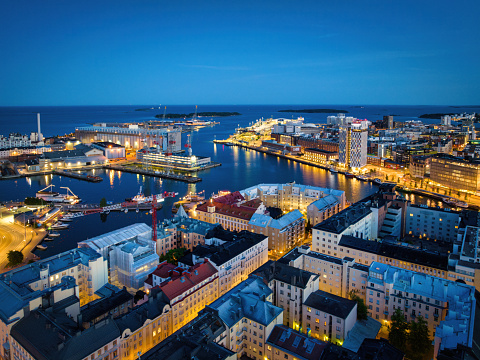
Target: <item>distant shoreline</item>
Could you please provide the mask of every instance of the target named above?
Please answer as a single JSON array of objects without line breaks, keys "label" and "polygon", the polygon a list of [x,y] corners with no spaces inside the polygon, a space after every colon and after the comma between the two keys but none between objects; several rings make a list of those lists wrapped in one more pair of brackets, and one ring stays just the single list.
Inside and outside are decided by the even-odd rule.
[{"label": "distant shoreline", "polygon": [[299,113],[330,113],[334,114],[341,113],[350,113],[346,110],[336,109],[292,109],[290,110],[278,110],[278,112],[282,112]]},{"label": "distant shoreline", "polygon": [[[241,115],[240,113],[236,112],[199,112],[196,116],[203,117],[223,117],[236,116]],[[169,114],[165,114],[165,119],[173,119],[186,118],[190,118],[195,116],[195,113],[184,114],[170,113]],[[164,114],[158,114],[154,116],[157,118],[163,118]]]}]

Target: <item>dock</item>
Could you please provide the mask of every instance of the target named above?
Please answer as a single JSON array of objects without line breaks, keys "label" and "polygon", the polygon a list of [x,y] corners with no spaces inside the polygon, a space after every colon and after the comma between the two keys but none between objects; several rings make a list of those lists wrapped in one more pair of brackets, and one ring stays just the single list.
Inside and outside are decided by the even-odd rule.
[{"label": "dock", "polygon": [[[86,214],[94,212],[101,212],[102,208],[97,204],[76,204],[74,205],[62,205],[61,207],[62,211],[74,213],[86,213]],[[152,209],[152,205],[149,203],[136,204],[126,203],[121,203],[123,204],[118,204],[105,207],[108,211],[120,211],[131,210],[148,211]],[[163,207],[163,203],[158,203],[156,207],[157,209],[161,209]]]},{"label": "dock", "polygon": [[189,183],[197,183],[203,180],[199,177],[194,177],[194,176],[178,174],[167,172],[148,170],[137,168],[133,168],[116,165],[104,165],[105,169],[115,170],[125,172],[155,177],[172,180],[181,181]]},{"label": "dock", "polygon": [[103,181],[103,178],[99,176],[92,175],[79,173],[74,172],[65,170],[55,170],[54,169],[53,174],[61,176],[64,176],[90,182],[99,182]]}]

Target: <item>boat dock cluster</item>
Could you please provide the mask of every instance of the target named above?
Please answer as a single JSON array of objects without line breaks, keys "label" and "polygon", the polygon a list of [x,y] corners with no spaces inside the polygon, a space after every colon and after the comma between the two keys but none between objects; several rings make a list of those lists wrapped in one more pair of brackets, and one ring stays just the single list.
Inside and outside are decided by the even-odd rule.
[{"label": "boat dock cluster", "polygon": [[188,175],[177,174],[172,172],[158,171],[148,170],[139,168],[122,166],[116,165],[106,165],[105,168],[113,170],[138,174],[148,176],[158,177],[166,179],[181,181],[189,183],[196,183],[202,181],[201,178]]}]

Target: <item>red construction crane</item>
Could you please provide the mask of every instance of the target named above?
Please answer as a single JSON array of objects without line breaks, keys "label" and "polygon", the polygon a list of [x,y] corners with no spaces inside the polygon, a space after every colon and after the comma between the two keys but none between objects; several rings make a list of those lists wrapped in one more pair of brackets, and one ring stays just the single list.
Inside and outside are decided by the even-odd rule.
[{"label": "red construction crane", "polygon": [[152,241],[156,242],[157,238],[157,208],[156,210],[157,202],[156,195],[153,195],[152,202]]}]

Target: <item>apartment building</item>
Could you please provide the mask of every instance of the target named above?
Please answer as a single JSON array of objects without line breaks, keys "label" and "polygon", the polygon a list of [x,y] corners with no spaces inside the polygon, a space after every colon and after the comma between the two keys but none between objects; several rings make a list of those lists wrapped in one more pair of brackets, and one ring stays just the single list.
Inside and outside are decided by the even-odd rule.
[{"label": "apartment building", "polygon": [[120,359],[120,330],[113,319],[105,319],[97,323],[94,327],[84,330],[79,327],[75,319],[79,312],[78,298],[74,295],[64,299],[55,305],[46,309],[37,309],[21,319],[12,328],[10,337],[11,351],[11,359],[20,360],[43,359],[47,360],[62,359],[82,360],[87,359]]},{"label": "apartment building", "polygon": [[157,226],[157,254],[161,255],[172,249],[182,247],[191,251],[196,246],[205,243],[205,234],[219,224],[213,224],[188,217],[182,206],[173,219],[167,219]]},{"label": "apartment building", "polygon": [[302,244],[305,238],[305,220],[302,214],[299,210],[294,210],[276,219],[275,219],[268,215],[262,214],[254,214],[248,223],[249,227],[248,230],[255,233],[268,236],[269,242],[268,246],[269,250],[272,254],[282,254],[295,247]]},{"label": "apartment building", "polygon": [[329,195],[313,202],[307,206],[307,219],[311,226],[315,225],[322,222],[332,216],[340,212],[343,208],[337,197]]},{"label": "apartment building", "polygon": [[237,353],[238,358],[245,355],[252,359],[263,359],[266,352],[266,340],[275,326],[283,323],[283,309],[272,304],[272,290],[265,284],[261,278],[252,275],[251,277],[239,284],[210,305],[206,307],[205,312],[210,312],[218,316],[226,327],[225,342],[224,346],[228,349]]},{"label": "apartment building", "polygon": [[449,242],[453,243],[456,239],[460,222],[460,212],[455,211],[448,209],[435,208],[424,205],[419,205],[409,204],[407,208],[406,225],[406,234],[413,235],[417,237],[429,239]]},{"label": "apartment building", "polygon": [[296,268],[319,275],[319,289],[327,292],[331,294],[347,298],[350,291],[354,291],[361,297],[365,299],[366,281],[368,277],[369,267],[357,262],[351,257],[347,257],[339,258],[312,251],[308,246],[304,245],[291,251],[278,260],[278,262],[284,263]]},{"label": "apartment building", "polygon": [[368,129],[368,121],[364,120],[354,120],[349,124],[341,125],[339,133],[339,162],[346,167],[357,168],[355,169],[361,168],[367,165],[367,151]]},{"label": "apartment building", "polygon": [[264,265],[252,273],[263,278],[264,282],[268,284],[269,288],[273,291],[273,298],[272,303],[276,306],[281,307],[284,311],[283,324],[297,330],[302,329],[303,311],[303,304],[310,294],[319,289],[319,275],[293,267],[289,265],[279,262],[269,261]]},{"label": "apartment building", "polygon": [[319,339],[336,343],[342,345],[350,331],[354,326],[357,320],[357,302],[319,290],[317,290],[309,295],[303,305],[303,319],[302,323],[304,326],[303,331],[313,337]]},{"label": "apartment building", "polygon": [[343,235],[351,235],[357,237],[368,239],[372,238],[372,235],[377,227],[377,220],[369,206],[363,202],[359,202],[345,209],[339,213],[316,225],[312,229],[312,250],[337,257],[340,257],[338,244]]},{"label": "apartment building", "polygon": [[472,346],[475,306],[475,288],[471,286],[387,265],[375,262],[370,267],[367,290],[367,305],[374,318],[388,323],[392,314],[399,308],[404,312],[407,321],[414,320],[417,316],[421,316],[427,321],[430,335],[435,342],[435,355],[439,350],[456,348],[459,344],[470,347]]},{"label": "apartment building", "polygon": [[[172,334],[173,320],[171,308],[163,292],[158,289],[153,289],[150,294],[148,301],[132,309],[126,314],[114,320],[120,331],[119,348],[119,358],[123,360],[138,360],[139,354],[143,354]],[[116,359],[112,357],[109,359]]]},{"label": "apartment building", "polygon": [[174,334],[141,355],[141,360],[172,360],[187,359],[210,360],[237,360],[237,354],[223,346],[227,335],[226,327],[218,316],[209,312],[204,312],[188,324]]},{"label": "apartment building", "polygon": [[207,259],[218,270],[219,284],[219,296],[221,296],[241,282],[247,279],[250,273],[268,261],[268,237],[261,234],[255,234],[248,231],[242,231],[238,233],[224,230],[220,225],[209,231],[205,238],[205,245],[199,245],[192,251],[179,260],[178,265],[185,269]]},{"label": "apartment building", "polygon": [[172,319],[172,324],[171,331],[175,332],[187,323],[195,318],[200,310],[218,298],[219,294],[219,282],[218,270],[207,260],[203,261],[205,262],[194,265],[187,270],[178,268],[170,272],[170,277],[154,287],[160,289],[171,309],[170,315]]},{"label": "apartment building", "polygon": [[285,184],[259,184],[240,191],[241,195],[247,200],[259,199],[265,206],[281,208],[282,211],[287,212],[296,209],[303,213],[307,213],[307,207],[313,202],[329,195],[335,196],[340,204],[341,209],[345,208],[346,201],[345,196],[345,192],[340,190],[310,186],[293,183]]}]

